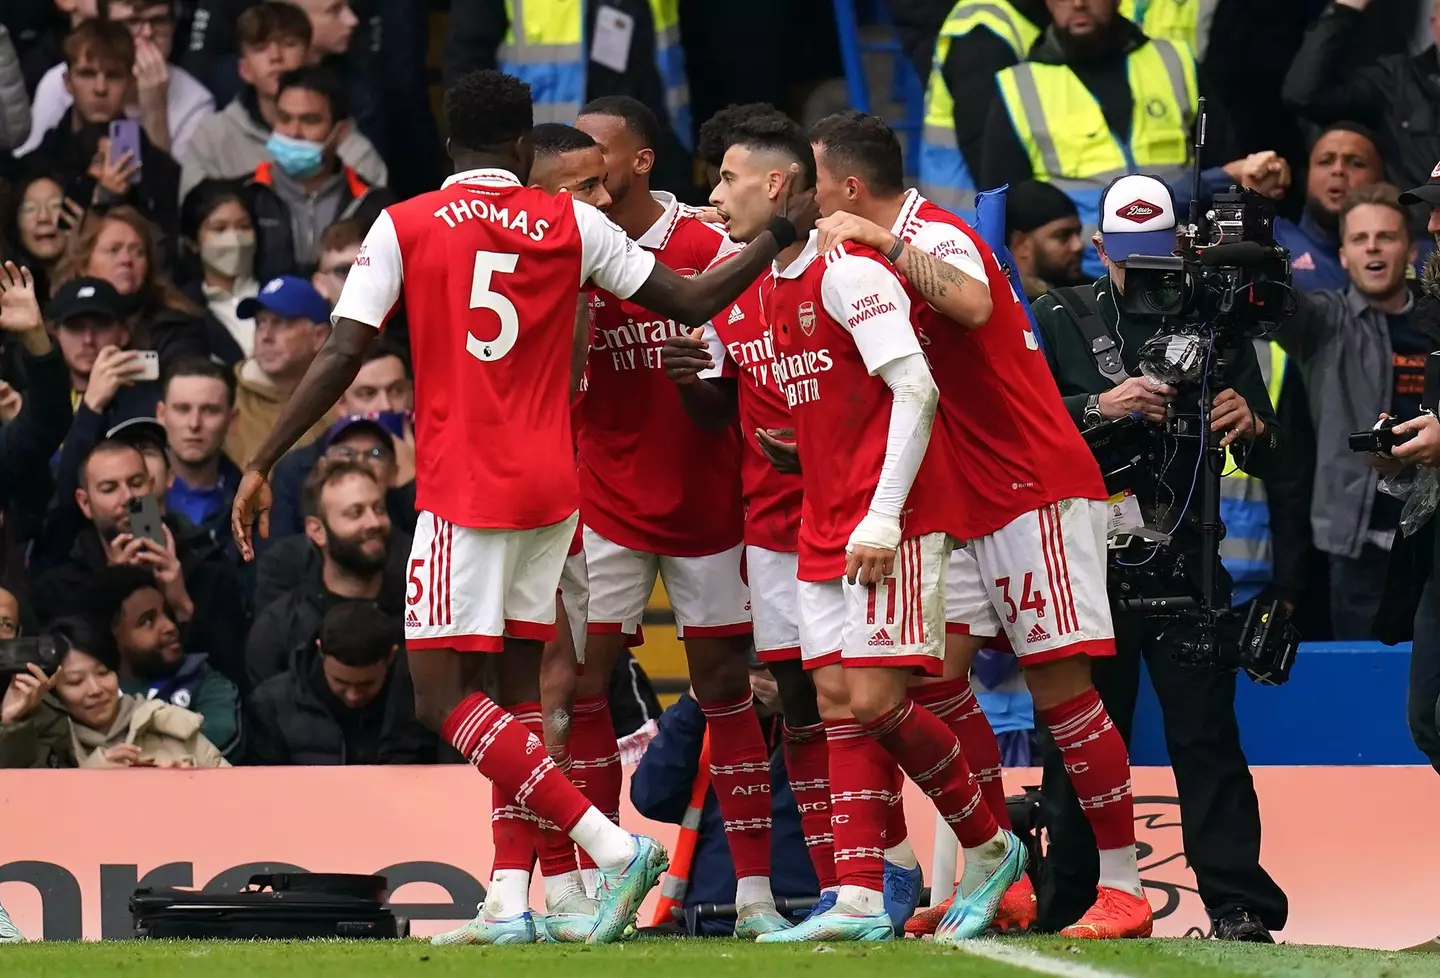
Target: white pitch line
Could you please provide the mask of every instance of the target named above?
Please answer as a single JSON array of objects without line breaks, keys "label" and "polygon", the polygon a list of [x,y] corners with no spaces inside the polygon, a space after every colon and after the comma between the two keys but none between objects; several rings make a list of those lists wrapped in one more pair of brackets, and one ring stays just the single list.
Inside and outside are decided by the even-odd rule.
[{"label": "white pitch line", "polygon": [[1058,959],[1031,949],[988,938],[950,944],[953,949],[972,955],[1059,978],[1125,978],[1122,973],[1099,968],[1086,964]]}]

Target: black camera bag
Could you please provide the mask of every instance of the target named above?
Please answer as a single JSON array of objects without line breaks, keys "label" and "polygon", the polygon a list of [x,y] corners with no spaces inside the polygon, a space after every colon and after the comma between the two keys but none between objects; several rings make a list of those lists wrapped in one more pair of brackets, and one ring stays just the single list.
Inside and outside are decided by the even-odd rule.
[{"label": "black camera bag", "polygon": [[398,918],[386,907],[387,883],[385,877],[344,874],[283,873],[252,876],[248,888],[238,893],[212,893],[176,888],[140,888],[135,891],[130,902],[136,938],[173,939],[225,939],[229,940],[347,938],[393,939],[408,936],[408,921]]}]

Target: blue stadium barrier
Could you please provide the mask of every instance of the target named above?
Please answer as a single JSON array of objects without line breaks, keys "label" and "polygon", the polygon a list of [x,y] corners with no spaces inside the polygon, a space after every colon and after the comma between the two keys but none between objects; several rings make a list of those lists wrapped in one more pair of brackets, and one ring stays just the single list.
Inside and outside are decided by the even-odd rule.
[{"label": "blue stadium barrier", "polygon": [[[1251,765],[1424,765],[1429,763],[1411,741],[1406,719],[1406,700],[1410,647],[1408,643],[1391,647],[1372,642],[1302,643],[1290,681],[1283,687],[1260,687],[1242,674],[1237,683],[1236,707],[1244,750]],[[1131,761],[1135,766],[1169,766],[1159,707],[1147,674],[1141,686],[1131,744]]]},{"label": "blue stadium barrier", "polygon": [[[860,17],[855,0],[835,0],[834,7],[841,56],[846,78],[848,99],[852,107],[863,112],[871,112],[871,103],[864,65],[864,55],[874,53],[886,54],[892,58],[893,69],[891,98],[903,106],[904,118],[893,126],[904,142],[907,169],[912,169],[911,161],[918,161],[919,157],[924,109],[924,81],[918,77],[912,64],[891,32],[884,40],[873,42],[861,41],[859,34]],[[875,3],[872,12],[874,21],[888,27],[889,23],[881,4]]]}]

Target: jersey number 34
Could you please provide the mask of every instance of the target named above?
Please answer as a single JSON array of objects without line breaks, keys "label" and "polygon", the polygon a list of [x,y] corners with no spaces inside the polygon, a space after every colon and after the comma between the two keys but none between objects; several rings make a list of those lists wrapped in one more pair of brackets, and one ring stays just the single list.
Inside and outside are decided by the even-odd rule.
[{"label": "jersey number 34", "polygon": [[467,330],[466,351],[479,360],[487,362],[501,359],[513,349],[519,333],[519,318],[516,308],[510,299],[492,289],[492,277],[495,273],[512,274],[517,268],[518,254],[506,254],[484,251],[476,251],[470,303],[471,310],[489,310],[499,318],[499,332],[495,338],[486,342]]}]

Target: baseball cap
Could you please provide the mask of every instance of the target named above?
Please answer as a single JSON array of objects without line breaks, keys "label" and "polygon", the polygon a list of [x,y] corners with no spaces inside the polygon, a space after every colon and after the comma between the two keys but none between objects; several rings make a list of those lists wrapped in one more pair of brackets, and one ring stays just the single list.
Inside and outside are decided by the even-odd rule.
[{"label": "baseball cap", "polygon": [[79,316],[91,315],[117,319],[124,318],[126,304],[114,286],[105,280],[91,277],[78,277],[59,286],[46,311],[49,322],[63,324]]},{"label": "baseball cap", "polygon": [[244,299],[237,306],[237,316],[242,319],[253,319],[262,308],[288,318],[304,318],[316,323],[328,322],[330,312],[329,304],[307,279],[287,275],[274,278],[265,283],[256,296]]},{"label": "baseball cap", "polygon": [[1401,204],[1412,204],[1421,203],[1432,205],[1440,204],[1440,161],[1432,170],[1429,180],[1425,184],[1400,194],[1398,199]]},{"label": "baseball cap", "polygon": [[1132,174],[1116,178],[1103,192],[1100,208],[1100,229],[1106,254],[1112,262],[1122,262],[1135,255],[1170,256],[1176,249],[1175,229],[1177,225],[1173,196],[1168,186],[1158,177]]},{"label": "baseball cap", "polygon": [[164,426],[153,417],[137,417],[122,422],[107,431],[106,438],[119,440],[139,448],[145,445],[155,445],[164,450],[168,445],[168,435]]},{"label": "baseball cap", "polygon": [[321,452],[327,451],[331,445],[347,433],[357,429],[370,430],[379,436],[383,443],[390,444],[393,434],[375,414],[354,414],[343,417],[332,424],[322,435],[319,441]]}]

